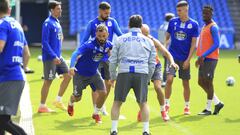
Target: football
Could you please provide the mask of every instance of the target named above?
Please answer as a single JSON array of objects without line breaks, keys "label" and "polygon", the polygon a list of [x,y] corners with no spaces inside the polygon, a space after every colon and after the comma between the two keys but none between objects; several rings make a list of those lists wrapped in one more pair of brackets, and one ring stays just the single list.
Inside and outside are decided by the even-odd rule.
[{"label": "football", "polygon": [[234,77],[230,76],[231,77],[227,77],[226,81],[226,85],[229,86],[234,86],[235,82],[235,81]]}]

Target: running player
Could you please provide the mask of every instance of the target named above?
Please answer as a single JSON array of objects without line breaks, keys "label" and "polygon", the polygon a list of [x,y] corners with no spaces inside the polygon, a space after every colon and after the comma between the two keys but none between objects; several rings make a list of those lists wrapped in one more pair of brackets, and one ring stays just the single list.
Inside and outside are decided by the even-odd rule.
[{"label": "running player", "polygon": [[[101,2],[99,5],[99,11],[98,9],[99,14],[98,17],[93,20],[90,21],[85,32],[83,37],[81,41],[81,45],[89,39],[89,37],[94,38],[95,36],[96,28],[99,24],[103,24],[107,26],[109,34],[108,40],[112,42],[114,33],[118,36],[122,35],[122,33],[118,25],[117,21],[113,18],[109,17],[111,12],[111,7],[109,3],[105,2]],[[110,91],[111,87],[110,83],[109,82],[110,79],[109,66],[108,56],[106,56],[101,62],[98,69],[99,69],[100,72],[102,77],[105,81],[106,88],[107,90],[107,94],[105,98],[105,101]],[[93,98],[93,104],[95,108],[95,106],[97,97],[97,93],[95,92],[93,92],[92,96]],[[101,111],[102,111],[103,115],[108,115],[108,114],[104,105]],[[97,90],[92,86],[93,91]]]},{"label": "running player", "polygon": [[66,110],[66,108],[62,102],[61,100],[64,93],[71,79],[71,78],[68,74],[68,68],[66,63],[61,55],[61,49],[63,38],[62,28],[58,19],[61,15],[62,10],[61,7],[61,3],[57,1],[50,1],[48,7],[51,14],[45,21],[43,24],[42,31],[42,57],[44,72],[44,81],[41,92],[41,102],[39,107],[38,110],[39,113],[49,113],[54,112],[54,111],[50,109],[45,105],[49,90],[53,80],[55,79],[56,72],[59,74],[63,74],[63,80],[61,83],[57,98],[56,99],[53,103],[56,107],[62,109],[62,110]]},{"label": "running player", "polygon": [[[191,19],[188,15],[189,6],[187,2],[185,1],[181,1],[179,2],[178,2],[176,7],[177,9],[177,13],[179,17],[174,18],[170,20],[167,32],[166,33],[166,43],[171,37],[171,42],[169,47],[169,51],[172,55],[174,59],[174,61],[178,64],[179,68],[179,78],[182,79],[183,89],[184,87],[184,94],[183,92],[185,103],[184,112],[185,116],[190,114],[190,105],[189,107],[190,101],[189,103],[190,97],[190,88],[189,84],[190,76],[190,61],[192,57],[196,45],[196,41],[199,34],[198,29],[198,24],[195,20]],[[166,111],[168,112],[170,105],[170,98],[172,90],[172,85],[176,71],[174,68],[168,66],[167,71],[167,81],[165,91],[165,97]]]},{"label": "running player", "polygon": [[[163,92],[161,88],[161,82],[162,78],[161,65],[160,60],[158,54],[156,57],[156,63],[155,70],[151,79],[154,84],[154,88],[157,94],[157,98],[160,105],[160,110],[162,118],[164,121],[168,121],[169,119],[169,117],[165,110],[164,99],[165,99],[164,96]],[[157,53],[160,51],[170,62],[172,67],[176,69],[176,70],[178,69],[178,65],[176,64],[175,63],[173,58],[167,49],[156,39],[150,35],[150,30],[148,25],[147,24],[143,24],[141,28],[142,34],[146,36],[152,40],[155,46]],[[138,117],[138,121],[141,121],[141,113],[139,110]]]},{"label": "running player", "polygon": [[20,99],[25,83],[25,77],[23,69],[21,67],[21,63],[26,61],[23,61],[29,58],[27,57],[23,60],[23,52],[25,53],[29,51],[25,37],[21,26],[13,17],[9,17],[11,9],[10,8],[9,0],[0,0],[0,135],[4,135],[6,131],[14,135],[27,135],[23,129],[17,125],[13,123],[11,119],[11,115],[16,115]]},{"label": "running player", "polygon": [[218,98],[214,93],[214,88],[213,84],[214,72],[218,61],[219,55],[220,37],[219,33],[219,29],[217,25],[212,18],[213,16],[213,8],[208,5],[203,7],[203,11],[202,13],[205,24],[202,29],[200,34],[199,43],[197,49],[197,54],[198,58],[196,62],[196,67],[199,67],[198,82],[199,86],[206,92],[207,96],[207,103],[206,108],[198,115],[210,115],[212,114],[211,109],[212,100],[213,100],[215,107],[213,114],[216,115],[218,114],[220,110],[224,107],[224,105]]},{"label": "running player", "polygon": [[73,103],[76,102],[80,101],[82,96],[82,92],[88,85],[92,84],[96,89],[98,93],[98,97],[96,102],[96,106],[94,112],[92,116],[96,123],[101,123],[101,119],[99,113],[105,100],[106,93],[106,89],[104,83],[104,82],[97,69],[101,60],[105,57],[103,56],[110,54],[110,51],[112,47],[112,43],[106,39],[108,39],[108,30],[106,26],[104,25],[98,25],[96,29],[96,38],[91,39],[87,42],[86,42],[77,49],[72,55],[70,67],[69,74],[73,76],[73,93],[71,96],[70,101],[68,107],[68,114],[73,117],[74,112]]},{"label": "running player", "polygon": [[[156,50],[152,41],[141,33],[142,21],[142,17],[139,15],[131,15],[129,22],[129,29],[130,27],[129,33],[123,35],[118,38],[113,47],[112,54],[110,57],[110,70],[111,82],[113,86],[115,80],[116,80],[116,84],[114,96],[114,101],[111,112],[112,126],[110,134],[113,135],[117,135],[117,128],[120,110],[122,103],[125,102],[127,96],[131,88],[133,88],[137,102],[140,108],[142,118],[143,126],[143,135],[149,135],[149,109],[147,103],[148,85],[147,85],[151,78],[155,68],[156,62],[155,58],[156,56]],[[116,71],[118,67],[118,76]]]}]

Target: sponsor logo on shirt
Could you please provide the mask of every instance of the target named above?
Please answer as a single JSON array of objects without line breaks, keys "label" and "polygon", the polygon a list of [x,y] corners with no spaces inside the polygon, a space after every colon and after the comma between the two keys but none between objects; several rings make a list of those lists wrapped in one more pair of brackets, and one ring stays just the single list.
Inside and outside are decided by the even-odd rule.
[{"label": "sponsor logo on shirt", "polygon": [[18,47],[24,48],[22,47],[24,47],[24,43],[23,43],[19,41],[15,41],[13,46]]},{"label": "sponsor logo on shirt", "polygon": [[124,57],[121,61],[121,63],[125,63],[126,65],[126,63],[131,64],[144,64],[144,61],[142,60],[137,60],[125,58]]},{"label": "sponsor logo on shirt", "polygon": [[101,53],[97,53],[97,54],[93,56],[93,61],[98,62],[103,58],[103,54]]},{"label": "sponsor logo on shirt", "polygon": [[175,34],[174,34],[176,39],[182,41],[186,39],[187,38],[187,34],[186,33],[182,31],[177,31],[179,32],[175,32]]},{"label": "sponsor logo on shirt", "polygon": [[12,62],[22,63],[23,62],[23,58],[19,56],[12,56]]}]

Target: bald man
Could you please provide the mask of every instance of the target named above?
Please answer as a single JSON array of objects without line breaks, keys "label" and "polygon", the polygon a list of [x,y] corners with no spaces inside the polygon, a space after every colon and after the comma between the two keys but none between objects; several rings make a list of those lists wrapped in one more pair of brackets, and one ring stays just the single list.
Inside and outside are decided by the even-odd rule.
[{"label": "bald man", "polygon": [[[154,85],[154,88],[157,94],[157,98],[160,105],[160,110],[162,117],[162,118],[164,121],[168,121],[169,119],[169,117],[165,110],[164,97],[163,90],[162,92],[161,85],[162,75],[161,68],[161,64],[158,55],[156,57],[156,64],[154,73],[151,79]],[[150,35],[150,29],[148,25],[147,24],[143,24],[141,28],[142,34],[151,39],[153,42],[155,46],[157,52],[161,51],[161,52],[170,62],[173,68],[178,69],[178,65],[176,64],[175,63],[172,56],[166,48],[156,39]],[[138,121],[141,121],[141,113],[139,110],[138,117]]]}]

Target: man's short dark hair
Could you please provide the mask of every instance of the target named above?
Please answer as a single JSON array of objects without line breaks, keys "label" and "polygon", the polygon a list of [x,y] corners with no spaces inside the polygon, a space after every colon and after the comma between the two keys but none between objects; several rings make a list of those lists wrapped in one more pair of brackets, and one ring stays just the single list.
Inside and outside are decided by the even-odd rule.
[{"label": "man's short dark hair", "polygon": [[0,13],[4,13],[4,14],[8,13],[9,8],[10,4],[9,6],[9,0],[0,0]]},{"label": "man's short dark hair", "polygon": [[177,8],[180,7],[188,6],[188,2],[184,0],[182,0],[178,2],[176,6]]},{"label": "man's short dark hair", "polygon": [[107,2],[101,2],[99,5],[99,9],[103,10],[107,10],[111,8],[111,5]]},{"label": "man's short dark hair", "polygon": [[205,9],[209,9],[212,13],[213,11],[213,7],[210,5],[206,5],[202,8]]},{"label": "man's short dark hair", "polygon": [[140,15],[132,15],[129,20],[129,27],[131,28],[135,27],[136,28],[141,28],[142,27],[143,19],[142,21],[142,16]]},{"label": "man's short dark hair", "polygon": [[48,7],[49,10],[54,9],[55,9],[56,6],[61,5],[61,2],[53,0],[49,2]]}]

